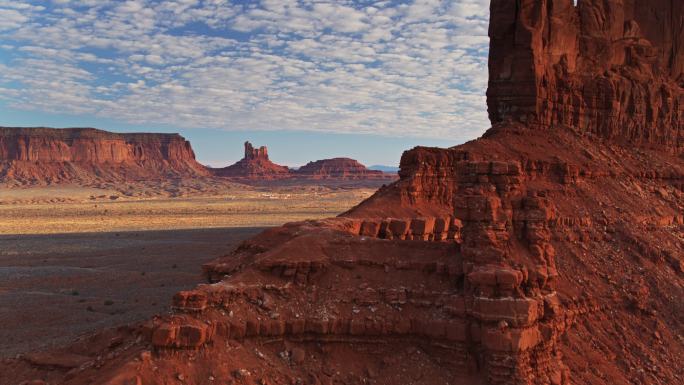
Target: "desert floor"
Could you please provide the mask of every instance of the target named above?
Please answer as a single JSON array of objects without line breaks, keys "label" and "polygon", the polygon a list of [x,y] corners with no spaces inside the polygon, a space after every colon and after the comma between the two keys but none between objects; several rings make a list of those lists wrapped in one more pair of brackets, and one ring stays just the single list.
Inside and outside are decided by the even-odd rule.
[{"label": "desert floor", "polygon": [[350,208],[374,192],[373,188],[330,188],[311,186],[272,188],[246,186],[224,192],[183,196],[131,197],[112,190],[77,187],[45,187],[25,189],[0,189],[0,326],[0,358],[66,344],[83,334],[144,320],[168,310],[173,294],[202,282],[201,265],[232,250],[242,241],[267,227],[293,221],[334,216]]},{"label": "desert floor", "polygon": [[76,187],[46,187],[26,189],[14,189],[0,188],[0,234],[43,234],[100,232],[240,227],[261,227],[278,225],[288,222],[334,216],[352,207],[373,193],[375,189],[366,187],[360,188],[333,188],[316,186],[264,187],[259,188],[246,186],[208,195],[197,194],[177,197],[129,197],[112,190]]},{"label": "desert floor", "polygon": [[67,343],[82,334],[145,319],[168,310],[172,297],[177,291],[193,287],[201,281],[201,264],[228,252],[241,241],[262,230],[257,228],[234,228],[230,229],[211,229],[102,233],[33,235],[0,235],[0,325],[0,358]]}]

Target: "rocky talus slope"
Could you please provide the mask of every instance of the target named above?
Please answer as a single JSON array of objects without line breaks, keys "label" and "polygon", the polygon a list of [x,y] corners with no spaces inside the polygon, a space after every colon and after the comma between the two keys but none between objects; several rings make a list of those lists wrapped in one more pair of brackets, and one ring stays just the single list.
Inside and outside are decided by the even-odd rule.
[{"label": "rocky talus slope", "polygon": [[210,175],[205,167],[196,162],[194,153],[188,141],[178,134],[118,134],[90,128],[57,129],[45,128],[16,128],[0,127],[0,182],[14,185],[69,183],[90,184],[104,181],[111,182],[121,182],[156,179],[177,178],[185,178]]},{"label": "rocky talus slope", "polygon": [[[80,384],[439,384],[537,385],[602,384],[678,384],[684,382],[684,177],[684,153],[682,148],[681,63],[682,13],[678,2],[593,1],[551,0],[492,1],[492,40],[489,103],[493,126],[481,139],[448,149],[418,147],[403,154],[399,179],[339,218],[290,224],[266,231],[203,268],[208,283],[174,296],[171,314],[156,317],[145,324],[102,333],[58,351],[4,362],[0,382],[34,378],[51,383]],[[607,71],[597,71],[591,66],[568,64],[600,59],[592,47],[600,43],[625,54],[622,62],[617,55]],[[589,91],[610,83],[618,91],[612,99],[587,97]],[[503,92],[518,86],[527,86],[529,96]],[[660,99],[658,113],[641,115],[639,108],[654,108]],[[629,52],[643,52],[651,46],[646,62]],[[555,81],[545,76],[552,67],[560,71]],[[639,46],[630,44],[637,24]],[[507,30],[514,40],[508,45],[499,40],[507,38]],[[511,64],[499,73],[499,61]]]}]

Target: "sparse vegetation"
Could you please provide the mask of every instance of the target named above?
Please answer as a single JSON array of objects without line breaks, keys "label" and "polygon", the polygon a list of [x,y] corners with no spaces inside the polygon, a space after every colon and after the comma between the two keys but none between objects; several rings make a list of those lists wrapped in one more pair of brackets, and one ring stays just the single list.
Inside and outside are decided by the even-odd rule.
[{"label": "sparse vegetation", "polygon": [[359,203],[374,192],[374,188],[346,189],[325,188],[323,192],[317,187],[280,187],[269,193],[245,186],[243,191],[230,190],[230,195],[222,194],[176,198],[121,198],[114,201],[102,199],[94,208],[91,198],[93,189],[84,188],[80,195],[71,186],[68,191],[72,193],[71,198],[57,204],[42,200],[41,194],[46,194],[43,188],[0,190],[3,196],[10,196],[10,204],[0,205],[0,234],[42,234],[72,232],[114,232],[144,230],[159,230],[195,228],[244,227],[276,226],[288,222],[335,216]]}]

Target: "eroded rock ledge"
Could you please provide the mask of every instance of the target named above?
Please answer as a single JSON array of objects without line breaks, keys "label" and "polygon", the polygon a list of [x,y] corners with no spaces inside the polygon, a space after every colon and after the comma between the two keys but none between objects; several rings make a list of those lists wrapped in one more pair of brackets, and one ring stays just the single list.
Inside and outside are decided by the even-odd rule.
[{"label": "eroded rock ledge", "polygon": [[[274,338],[332,342],[363,338],[373,340],[397,339],[422,340],[452,349],[461,358],[454,370],[467,374],[483,373],[490,384],[547,383],[567,383],[567,369],[559,358],[558,339],[575,318],[560,302],[555,292],[556,268],[549,224],[556,220],[554,207],[548,199],[523,191],[528,176],[517,163],[461,161],[456,169],[455,187],[459,192],[453,216],[405,218],[343,218],[289,225],[266,236],[286,238],[272,249],[260,249],[246,244],[235,254],[204,266],[207,277],[216,283],[178,294],[174,300],[176,315],[158,320],[150,326],[150,338],[156,349],[197,349],[217,339]],[[244,276],[247,265],[252,272]]]}]

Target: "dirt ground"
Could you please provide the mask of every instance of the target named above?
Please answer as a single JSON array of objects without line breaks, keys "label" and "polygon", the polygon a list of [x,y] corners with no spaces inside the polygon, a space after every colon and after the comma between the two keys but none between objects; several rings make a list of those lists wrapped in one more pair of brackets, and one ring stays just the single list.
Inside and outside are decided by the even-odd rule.
[{"label": "dirt ground", "polygon": [[67,344],[79,335],[146,319],[169,310],[172,296],[178,291],[191,288],[201,282],[201,265],[229,252],[241,242],[269,226],[276,226],[287,222],[335,216],[347,210],[373,193],[375,189],[367,186],[260,186],[232,185],[223,190],[191,191],[184,188],[182,194],[151,196],[122,193],[122,189],[63,186],[20,188],[0,187],[0,326],[0,358]]},{"label": "dirt ground", "polygon": [[261,228],[239,228],[155,231],[111,233],[84,233],[80,234],[0,236],[0,325],[0,358],[68,343],[79,335],[142,320],[168,311],[172,296],[180,290],[191,288],[201,281],[201,264],[228,252],[243,240],[261,231]]},{"label": "dirt ground", "polygon": [[39,187],[27,189],[10,189],[0,187],[0,234],[38,234],[125,231],[274,226],[288,222],[334,216],[354,206],[372,194],[376,189],[367,187],[355,188],[336,188],[316,186],[258,187],[245,186],[228,190],[221,193],[187,195],[180,197],[134,197],[123,195],[114,190],[61,186],[57,187]]}]

